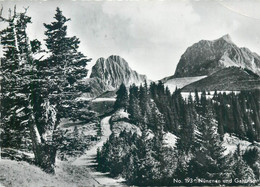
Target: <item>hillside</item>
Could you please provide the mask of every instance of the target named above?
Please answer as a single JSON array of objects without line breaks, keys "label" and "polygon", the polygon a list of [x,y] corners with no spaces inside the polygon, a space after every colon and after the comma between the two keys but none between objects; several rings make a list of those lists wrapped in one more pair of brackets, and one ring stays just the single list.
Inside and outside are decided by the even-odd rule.
[{"label": "hillside", "polygon": [[230,67],[218,71],[209,76],[205,78],[190,84],[182,88],[183,93],[184,92],[193,92],[196,88],[199,92],[204,90],[209,91],[219,90],[232,91],[249,90],[256,89],[260,89],[260,80],[259,76],[248,70],[236,67]]},{"label": "hillside", "polygon": [[56,175],[51,175],[44,172],[39,168],[33,165],[31,165],[25,162],[20,162],[8,160],[0,160],[0,182],[3,186],[10,187],[26,187],[49,186],[57,186],[70,187],[83,186],[87,184],[92,186],[93,185],[97,185],[98,183],[92,179],[87,170],[84,169],[84,167],[73,167],[65,163],[61,162],[57,163]]}]

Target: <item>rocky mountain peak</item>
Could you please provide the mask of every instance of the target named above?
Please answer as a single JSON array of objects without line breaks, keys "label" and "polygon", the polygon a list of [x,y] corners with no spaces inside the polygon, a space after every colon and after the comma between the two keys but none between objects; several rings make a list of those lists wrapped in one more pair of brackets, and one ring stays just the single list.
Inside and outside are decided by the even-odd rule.
[{"label": "rocky mountain peak", "polygon": [[106,59],[102,57],[97,60],[95,65],[92,67],[92,71],[90,77],[90,78],[87,83],[90,89],[90,92],[94,92],[95,93],[91,94],[96,96],[106,91],[113,91],[117,89],[123,82],[127,87],[131,85],[131,84],[135,84],[138,85],[145,82],[144,81],[148,78],[144,75],[142,75],[138,73],[130,68],[128,62],[123,58],[119,56],[115,55],[111,55]]},{"label": "rocky mountain peak", "polygon": [[229,43],[232,43],[233,45],[233,42],[230,35],[228,34],[225,35],[218,39],[219,40],[224,40]]},{"label": "rocky mountain peak", "polygon": [[252,52],[246,48],[240,48],[234,44],[229,34],[227,34],[216,40],[211,41],[207,40],[202,40],[188,48],[182,56],[178,64],[175,72],[174,77],[187,77],[202,76],[209,75],[221,69],[232,66],[246,68],[250,70],[259,75],[260,75],[260,58],[257,54]]},{"label": "rocky mountain peak", "polygon": [[139,84],[143,82],[147,79],[145,75],[141,75],[139,74],[135,71],[131,69],[126,61],[122,57],[114,55],[110,55],[107,59],[103,58],[99,58],[96,63],[92,68],[92,72],[90,76],[90,78],[98,78],[110,89],[114,89],[118,88],[123,82],[126,86],[129,86],[134,83]]}]

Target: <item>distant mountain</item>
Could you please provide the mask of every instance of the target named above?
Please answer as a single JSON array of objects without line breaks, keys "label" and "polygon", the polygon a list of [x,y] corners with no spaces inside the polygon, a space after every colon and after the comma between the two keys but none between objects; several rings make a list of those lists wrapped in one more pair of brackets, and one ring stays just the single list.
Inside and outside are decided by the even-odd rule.
[{"label": "distant mountain", "polygon": [[174,76],[170,77],[170,78],[190,77],[210,75],[215,72],[224,68],[232,66],[246,68],[259,75],[260,75],[260,56],[246,48],[240,48],[235,45],[232,41],[229,35],[226,35],[214,41],[202,40],[188,48],[182,56],[177,66]]},{"label": "distant mountain", "polygon": [[147,78],[145,75],[141,75],[139,74],[135,71],[130,68],[128,64],[124,59],[119,56],[111,55],[113,56],[108,57],[107,59],[103,58],[98,59],[95,65],[93,66],[92,71],[90,78],[99,78],[107,87],[112,89],[113,90],[118,87],[123,83],[127,86],[129,86],[134,83],[136,84],[140,84],[144,82]]},{"label": "distant mountain", "polygon": [[192,83],[182,88],[183,93],[184,92],[193,92],[196,88],[199,92],[204,90],[209,91],[219,90],[227,91],[238,91],[245,90],[260,89],[260,79],[259,75],[256,74],[250,70],[241,68],[239,67],[229,67],[218,71],[207,77],[198,81]]},{"label": "distant mountain", "polygon": [[138,74],[137,72],[131,69],[126,61],[122,57],[113,55],[106,58],[108,59],[103,58],[99,58],[96,63],[92,68],[91,74],[89,79],[86,80],[86,85],[89,89],[89,93],[84,94],[90,97],[97,96],[107,91],[113,91],[117,89],[123,82],[127,87],[131,85],[131,84],[135,84],[138,85],[144,82],[148,78],[144,75]]}]

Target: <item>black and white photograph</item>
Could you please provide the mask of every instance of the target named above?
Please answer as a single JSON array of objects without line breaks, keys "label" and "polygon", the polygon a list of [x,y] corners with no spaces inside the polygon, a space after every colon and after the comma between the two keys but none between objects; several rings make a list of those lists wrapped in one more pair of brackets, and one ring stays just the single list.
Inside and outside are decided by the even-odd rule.
[{"label": "black and white photograph", "polygon": [[118,187],[137,186],[260,186],[260,0],[98,0],[0,0],[0,187],[87,187],[110,186]]}]

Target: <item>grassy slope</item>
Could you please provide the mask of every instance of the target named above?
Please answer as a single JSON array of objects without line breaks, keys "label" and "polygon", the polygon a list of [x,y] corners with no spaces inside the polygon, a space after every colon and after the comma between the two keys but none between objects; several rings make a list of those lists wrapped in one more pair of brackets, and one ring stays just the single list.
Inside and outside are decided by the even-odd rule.
[{"label": "grassy slope", "polygon": [[[79,168],[70,168],[69,165],[61,165],[58,167],[55,175],[51,175],[47,174],[37,167],[29,164],[25,162],[20,162],[8,160],[0,160],[0,182],[3,186],[10,187],[27,187],[50,186],[55,186],[71,187],[81,185],[86,185],[90,184],[94,186],[95,182],[94,180],[88,177],[88,173],[84,174],[84,170]],[[78,172],[78,177],[77,175]]]}]

